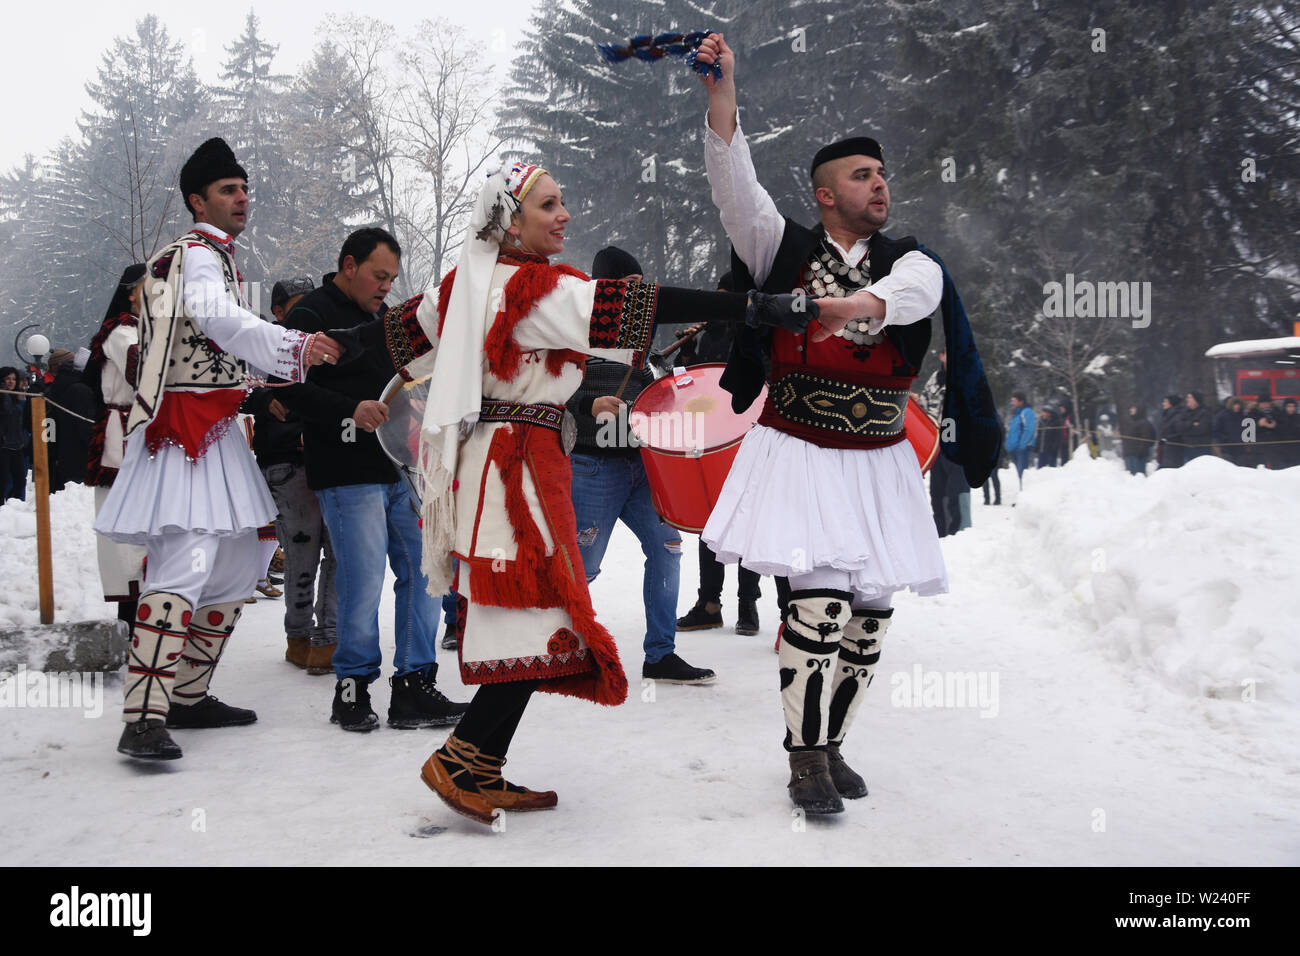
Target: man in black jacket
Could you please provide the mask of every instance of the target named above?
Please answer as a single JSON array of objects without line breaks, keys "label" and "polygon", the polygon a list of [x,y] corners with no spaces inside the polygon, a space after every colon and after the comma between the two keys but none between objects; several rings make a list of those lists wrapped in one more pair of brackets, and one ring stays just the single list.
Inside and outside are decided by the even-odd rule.
[{"label": "man in black jacket", "polygon": [[[347,731],[370,731],[379,724],[370,704],[368,685],[381,674],[378,612],[384,584],[385,554],[397,578],[394,669],[388,724],[402,729],[455,724],[467,706],[450,701],[435,688],[437,612],[420,569],[422,555],[417,503],[405,481],[384,454],[374,432],[387,418],[387,406],[379,398],[395,371],[387,352],[372,348],[355,360],[311,374],[306,383],[282,389],[284,403],[303,418],[304,455],[308,486],[317,493],[337,561],[338,645],[332,660],[337,679],[331,719]],[[321,287],[305,295],[284,320],[287,327],[309,332],[357,327],[374,321],[399,270],[401,249],[396,240],[383,229],[365,228],[349,235],[340,251],[337,272],[325,276]]]},{"label": "man in black jacket", "polygon": [[51,355],[49,364],[53,379],[47,391],[47,413],[54,426],[50,441],[50,492],[61,491],[67,484],[84,483],[85,469],[96,410],[93,394],[83,382],[81,371],[75,367],[73,352],[58,348]]},{"label": "man in black jacket", "polygon": [[1185,462],[1211,453],[1213,422],[1211,410],[1205,407],[1200,393],[1193,391],[1187,394],[1185,402],[1186,411],[1184,418],[1184,439],[1189,446],[1186,450]]},{"label": "man in black jacket", "polygon": [[[586,364],[583,383],[566,404],[576,421],[576,443],[571,455],[573,504],[578,528],[578,545],[589,584],[597,577],[615,523],[621,521],[637,535],[645,557],[643,591],[646,619],[642,678],[681,684],[708,684],[717,679],[713,670],[691,666],[675,653],[675,619],[682,543],[680,531],[665,523],[655,508],[637,443],[628,426],[628,409],[654,378],[648,368],[636,369],[624,364],[590,356]],[[598,252],[592,265],[592,279],[641,279],[642,268],[629,253],[612,246]]]},{"label": "man in black jacket", "polygon": [[[256,389],[245,403],[244,410],[254,415],[253,451],[277,507],[276,530],[284,556],[286,660],[316,676],[331,672],[337,637],[337,595],[335,589],[336,560],[317,497],[308,486],[303,451],[303,426],[301,417],[282,405],[278,388]],[[305,276],[276,282],[271,293],[271,309],[276,322],[283,323],[287,314],[316,284]]]},{"label": "man in black jacket", "polygon": [[1141,405],[1135,402],[1130,407],[1122,426],[1121,449],[1126,468],[1131,475],[1145,474],[1146,463],[1155,445],[1155,427],[1150,421]]}]

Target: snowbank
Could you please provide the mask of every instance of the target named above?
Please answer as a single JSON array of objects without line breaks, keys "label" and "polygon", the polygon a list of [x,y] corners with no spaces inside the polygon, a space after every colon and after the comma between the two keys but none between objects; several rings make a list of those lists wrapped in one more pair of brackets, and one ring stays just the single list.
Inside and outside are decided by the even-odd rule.
[{"label": "snowbank", "polygon": [[[78,483],[50,496],[51,540],[56,622],[115,618],[117,608],[102,601],[96,553],[96,538],[92,528],[94,513],[94,490]],[[0,596],[0,628],[39,624],[35,500],[35,489],[29,483],[26,501],[11,500],[0,506],[0,579],[4,586]]]},{"label": "snowbank", "polygon": [[1011,535],[1004,539],[1003,565],[1031,581],[1042,601],[1085,623],[1098,646],[1120,664],[1155,677],[1167,688],[1182,694],[1247,700],[1273,698],[1300,704],[1300,647],[1295,624],[1300,606],[1295,573],[1300,560],[1300,468],[1277,471],[1243,469],[1206,455],[1179,469],[1156,471],[1149,476],[1130,476],[1117,461],[1089,459],[1085,454],[1062,468],[1026,472],[1026,487],[1017,500]]}]

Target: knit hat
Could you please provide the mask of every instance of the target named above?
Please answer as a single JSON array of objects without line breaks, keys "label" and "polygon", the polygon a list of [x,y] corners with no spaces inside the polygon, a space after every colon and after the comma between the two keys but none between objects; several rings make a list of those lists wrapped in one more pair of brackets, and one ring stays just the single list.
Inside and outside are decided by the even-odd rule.
[{"label": "knit hat", "polygon": [[248,179],[247,173],[238,163],[233,152],[222,138],[211,138],[205,142],[194,152],[181,169],[179,184],[185,206],[193,215],[194,211],[188,198],[192,194],[201,194],[208,185],[221,179],[236,178]]},{"label": "knit hat", "polygon": [[289,299],[313,290],[316,286],[310,276],[301,276],[295,278],[280,280],[274,283],[271,294],[271,308],[284,305]]},{"label": "knit hat", "polygon": [[62,365],[73,359],[73,352],[66,349],[55,349],[50,354],[48,361],[48,368],[51,374],[57,374]]},{"label": "knit hat", "polygon": [[592,279],[621,279],[629,275],[643,275],[643,270],[640,264],[632,255],[617,247],[607,246],[598,252],[593,259],[591,274]]}]

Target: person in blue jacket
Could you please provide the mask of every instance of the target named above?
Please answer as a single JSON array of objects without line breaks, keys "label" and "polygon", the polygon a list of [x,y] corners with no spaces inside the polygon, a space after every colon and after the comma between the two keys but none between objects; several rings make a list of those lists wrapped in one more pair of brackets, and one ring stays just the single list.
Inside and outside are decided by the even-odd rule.
[{"label": "person in blue jacket", "polygon": [[1023,472],[1028,465],[1035,444],[1036,432],[1036,416],[1023,391],[1015,391],[1011,399],[1012,415],[1007,430],[1005,447],[1017,470],[1020,487],[1023,488]]}]

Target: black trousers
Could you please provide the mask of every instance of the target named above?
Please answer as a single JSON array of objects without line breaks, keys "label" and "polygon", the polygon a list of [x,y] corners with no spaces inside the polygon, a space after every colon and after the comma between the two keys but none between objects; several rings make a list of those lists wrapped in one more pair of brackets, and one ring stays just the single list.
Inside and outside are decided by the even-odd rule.
[{"label": "black trousers", "polygon": [[[721,596],[725,581],[725,566],[718,561],[716,555],[701,538],[699,542],[699,560],[700,586],[698,592],[700,602],[721,603]],[[760,575],[738,565],[738,582],[737,595],[739,600],[757,600],[761,595],[759,581]]]},{"label": "black trousers", "polygon": [[961,467],[949,461],[941,453],[935,460],[930,471],[930,494],[934,519],[938,536],[943,537],[957,532],[961,525],[960,495],[966,488],[965,478]]},{"label": "black trousers", "polygon": [[996,465],[983,487],[983,499],[985,504],[989,504],[990,500],[989,488],[991,483],[994,493],[994,501],[999,502],[1001,498],[1000,479]]},{"label": "black trousers", "polygon": [[527,705],[541,681],[535,680],[480,685],[456,729],[455,736],[478,747],[482,752],[495,757],[504,758]]}]

